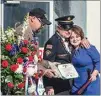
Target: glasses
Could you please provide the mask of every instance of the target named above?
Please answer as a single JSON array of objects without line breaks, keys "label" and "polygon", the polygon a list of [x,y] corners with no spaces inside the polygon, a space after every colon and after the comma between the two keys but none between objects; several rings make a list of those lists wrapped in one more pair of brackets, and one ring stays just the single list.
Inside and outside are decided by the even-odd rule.
[{"label": "glasses", "polygon": [[40,18],[37,18],[41,24],[41,28],[43,28],[45,25],[41,20]]}]

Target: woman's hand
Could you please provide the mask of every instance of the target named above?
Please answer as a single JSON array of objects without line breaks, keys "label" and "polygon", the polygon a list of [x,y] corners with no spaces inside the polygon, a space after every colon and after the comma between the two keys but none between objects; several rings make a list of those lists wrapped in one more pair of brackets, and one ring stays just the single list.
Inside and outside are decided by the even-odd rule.
[{"label": "woman's hand", "polygon": [[91,78],[88,80],[95,81],[98,74],[99,73],[98,70],[94,70],[92,74],[91,73]]},{"label": "woman's hand", "polygon": [[95,81],[96,79],[96,75],[91,74],[91,78],[88,80]]}]

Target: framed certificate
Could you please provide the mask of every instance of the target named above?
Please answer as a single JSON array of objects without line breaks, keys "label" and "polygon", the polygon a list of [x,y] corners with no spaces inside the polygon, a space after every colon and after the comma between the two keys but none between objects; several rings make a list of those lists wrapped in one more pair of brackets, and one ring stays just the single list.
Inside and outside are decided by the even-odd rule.
[{"label": "framed certificate", "polygon": [[66,64],[62,64],[57,62],[49,62],[49,64],[51,68],[51,69],[55,71],[55,75],[54,78],[68,79],[73,78],[77,78],[79,76],[76,70],[72,64],[70,63]]},{"label": "framed certificate", "polygon": [[72,64],[70,63],[66,64],[61,64],[57,65],[57,67],[60,73],[64,79],[77,78],[79,76],[76,70]]}]

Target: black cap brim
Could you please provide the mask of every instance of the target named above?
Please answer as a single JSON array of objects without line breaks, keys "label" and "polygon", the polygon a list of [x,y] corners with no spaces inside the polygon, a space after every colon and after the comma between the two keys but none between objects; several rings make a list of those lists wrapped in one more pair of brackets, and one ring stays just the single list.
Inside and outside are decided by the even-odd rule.
[{"label": "black cap brim", "polygon": [[63,29],[68,30],[72,28],[74,23],[72,22],[58,22],[58,23]]},{"label": "black cap brim", "polygon": [[51,23],[49,20],[45,19],[41,19],[42,22],[47,25],[50,25]]},{"label": "black cap brim", "polygon": [[69,30],[73,27],[72,23],[71,25],[61,25],[61,27],[65,30]]}]

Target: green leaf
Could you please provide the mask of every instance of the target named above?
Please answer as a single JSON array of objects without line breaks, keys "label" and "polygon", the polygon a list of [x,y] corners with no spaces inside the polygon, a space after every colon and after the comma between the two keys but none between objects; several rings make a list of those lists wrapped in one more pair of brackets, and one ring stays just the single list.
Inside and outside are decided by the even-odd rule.
[{"label": "green leaf", "polygon": [[5,78],[5,82],[13,82],[13,80],[11,79],[13,79],[11,75],[9,75]]},{"label": "green leaf", "polygon": [[23,75],[21,74],[16,74],[14,75],[15,79],[19,79],[22,80],[23,79]]},{"label": "green leaf", "polygon": [[9,70],[10,70],[7,66],[7,68],[0,69],[3,71],[1,71],[1,75],[6,74],[6,75],[11,73],[10,72]]}]

